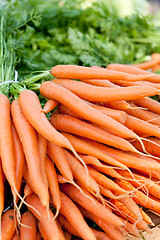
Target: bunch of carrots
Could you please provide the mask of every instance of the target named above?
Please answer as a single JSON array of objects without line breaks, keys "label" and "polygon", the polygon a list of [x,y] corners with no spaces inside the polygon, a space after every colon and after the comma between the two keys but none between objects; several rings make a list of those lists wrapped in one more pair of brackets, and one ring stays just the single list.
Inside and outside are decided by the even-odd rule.
[{"label": "bunch of carrots", "polygon": [[[40,93],[48,100],[42,109],[38,96],[32,90],[23,90],[17,99],[11,103],[5,95],[0,94],[0,156],[1,160],[0,171],[0,206],[1,222],[0,239],[6,240],[31,239],[58,240],[71,239],[72,235],[79,237],[85,240],[124,240],[130,235],[140,237],[140,231],[151,232],[150,227],[153,223],[149,216],[142,210],[141,206],[149,209],[157,214],[160,214],[160,127],[160,103],[148,97],[160,94],[160,75],[146,70],[156,68],[160,63],[160,56],[150,61],[135,65],[109,64],[106,69],[99,67],[86,67],[71,65],[59,65],[52,68],[51,73],[55,78],[51,81],[43,82],[40,87]],[[13,197],[14,209],[4,210],[6,181],[9,183]],[[88,219],[96,224],[97,230],[90,227]],[[45,114],[52,111],[49,121]]]}]

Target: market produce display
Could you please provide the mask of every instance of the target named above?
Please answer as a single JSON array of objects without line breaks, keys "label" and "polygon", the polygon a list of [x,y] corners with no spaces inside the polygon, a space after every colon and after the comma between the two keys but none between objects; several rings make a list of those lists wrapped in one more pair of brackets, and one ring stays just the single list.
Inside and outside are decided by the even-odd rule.
[{"label": "market produce display", "polygon": [[88,240],[126,240],[130,236],[143,237],[143,231],[150,233],[154,224],[144,209],[147,209],[159,215],[160,211],[160,110],[159,96],[160,92],[160,29],[154,17],[148,15],[142,16],[139,12],[122,18],[114,2],[110,5],[107,0],[92,1],[87,5],[85,0],[69,1],[48,0],[50,1],[15,0],[11,1],[0,2],[0,152],[0,240],[31,239],[57,240],[78,238]]}]

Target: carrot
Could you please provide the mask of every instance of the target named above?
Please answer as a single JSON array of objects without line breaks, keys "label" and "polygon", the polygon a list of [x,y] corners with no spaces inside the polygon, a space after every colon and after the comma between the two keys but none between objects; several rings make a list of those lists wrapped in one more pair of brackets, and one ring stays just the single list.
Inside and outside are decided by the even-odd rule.
[{"label": "carrot", "polygon": [[19,234],[15,233],[11,239],[12,240],[20,240],[21,238],[21,236]]},{"label": "carrot", "polygon": [[43,111],[44,113],[48,113],[54,109],[58,104],[58,102],[52,99],[49,99],[46,103],[44,107],[43,106]]},{"label": "carrot", "polygon": [[[121,175],[125,177],[129,182],[131,182],[133,186],[139,189],[142,189],[143,191],[143,185],[147,191],[148,192],[157,198],[160,199],[160,186],[150,179],[147,178],[134,173],[133,172],[133,176],[132,176],[126,171],[118,171]],[[135,179],[137,180],[139,181],[135,181]],[[134,175],[134,180],[133,178]]]},{"label": "carrot", "polygon": [[121,188],[120,189],[118,185],[114,183],[114,181],[108,178],[104,175],[100,173],[96,170],[90,167],[88,167],[89,171],[89,174],[94,178],[97,183],[98,184],[102,186],[107,188],[108,189],[119,192],[119,193],[123,193],[123,194],[127,192],[122,190],[124,189]]},{"label": "carrot", "polygon": [[113,83],[108,80],[94,79],[81,79],[81,81],[92,85],[104,87],[119,87],[117,85]]},{"label": "carrot", "polygon": [[[53,220],[54,216],[51,210],[49,208],[48,210],[48,214],[46,207],[42,206],[41,202],[35,194],[31,194],[33,195],[27,197],[26,200],[26,202],[33,206],[40,214],[40,217],[34,210],[29,207],[29,209],[35,216],[40,222],[44,228],[48,236],[48,239],[53,239],[53,235],[54,237],[54,239],[61,240],[63,239],[64,240],[64,237],[60,231],[55,220]],[[49,217],[48,219],[48,215],[49,213]]]},{"label": "carrot", "polygon": [[63,131],[74,134],[91,139],[117,148],[121,149],[125,151],[136,151],[129,142],[128,142],[124,139],[114,135],[97,127],[73,117],[67,115],[61,114],[60,115],[54,114],[53,116],[52,114],[50,121],[51,123],[57,130],[62,131]]},{"label": "carrot", "polygon": [[[76,236],[80,237],[80,235],[78,233],[72,226],[68,221],[63,215],[59,215],[58,217],[58,221],[59,221],[62,227],[72,234]],[[98,240],[104,239],[105,240],[109,240],[112,238],[109,238],[106,234],[99,231],[94,230],[96,229],[91,229],[97,239]]]},{"label": "carrot", "polygon": [[2,215],[2,221],[1,225],[2,237],[3,240],[10,240],[13,236],[15,232],[16,228],[15,230],[16,225],[15,227],[16,222],[14,218],[14,210],[11,209],[7,211]]},{"label": "carrot", "polygon": [[20,108],[18,100],[14,100],[12,103],[11,107],[11,111],[13,119],[13,121],[21,141],[25,155],[28,168],[32,183],[34,186],[34,190],[36,194],[40,197],[41,201],[44,206],[47,206],[49,202],[49,196],[48,189],[43,182],[42,176],[41,173],[40,159],[38,150],[38,146],[36,134],[35,129],[32,127],[23,114],[21,108]]},{"label": "carrot", "polygon": [[65,155],[69,164],[74,177],[76,179],[84,184],[85,188],[91,191],[92,192],[98,193],[99,192],[99,188],[97,184],[93,178],[89,175],[87,175],[85,170],[83,166],[72,156],[69,152],[65,151]]},{"label": "carrot", "polygon": [[43,237],[44,240],[49,240],[49,238],[44,228],[40,222],[38,222],[38,228],[40,232],[42,237]]},{"label": "carrot", "polygon": [[74,112],[65,106],[61,104],[59,106],[59,112],[62,114],[68,115],[82,120],[86,120],[84,118],[79,115],[75,112]]},{"label": "carrot", "polygon": [[10,108],[10,104],[9,100],[5,95],[1,94],[0,95],[0,111],[1,115],[0,122],[0,150],[2,166],[3,170],[8,181],[11,187],[12,193],[14,198],[14,202],[15,204],[16,196],[18,193],[16,183],[15,163],[15,160],[13,148],[13,142],[11,125]]},{"label": "carrot", "polygon": [[27,196],[29,192],[29,196],[32,191],[35,193],[36,192],[36,188],[31,179],[29,175],[28,168],[27,169],[27,165],[25,162],[23,172],[23,178],[24,178],[26,182],[29,187],[27,191]]},{"label": "carrot", "polygon": [[129,138],[137,138],[137,136],[132,132],[126,128],[121,124],[109,117],[103,114],[90,106],[85,102],[76,96],[76,95],[64,88],[59,85],[55,84],[51,82],[45,82],[41,84],[40,90],[41,94],[45,96],[46,97],[53,98],[55,99],[64,105],[68,107],[73,111],[76,112],[84,118],[91,121],[103,126],[113,129],[117,130],[117,135],[123,136],[124,137],[125,136]]},{"label": "carrot", "polygon": [[109,224],[103,221],[101,221],[103,220],[92,213],[88,211],[87,211],[83,208],[80,206],[78,206],[78,207],[85,218],[88,218],[92,220],[102,229],[103,229],[106,234],[114,240],[125,240],[125,239],[118,228],[117,228],[111,223]]},{"label": "carrot", "polygon": [[61,207],[60,211],[62,215],[66,217],[66,218],[70,223],[73,227],[83,239],[87,240],[90,239],[96,239],[94,235],[87,224],[83,218],[83,217],[80,212],[76,206],[64,193],[60,192],[61,200]]},{"label": "carrot", "polygon": [[98,101],[103,102],[117,101],[122,100],[132,100],[137,99],[141,97],[151,96],[159,94],[159,90],[148,86],[142,86],[144,87],[138,86],[132,86],[123,88],[121,87],[117,88],[113,88],[94,86],[83,82],[71,80],[55,79],[52,82],[61,86],[69,90],[75,94],[79,97],[88,101],[92,101],[94,102]]},{"label": "carrot", "polygon": [[[109,64],[107,67],[107,69],[117,71],[133,74],[138,75],[147,75],[149,76],[154,74],[152,73],[147,71],[137,67],[138,66],[133,65],[119,64]],[[149,77],[149,81],[154,82],[159,82],[160,80],[160,76],[157,74],[153,75],[155,76]],[[146,79],[147,81],[147,78]]]},{"label": "carrot", "polygon": [[24,194],[25,196],[29,196],[33,193],[31,189],[27,183],[24,188]]},{"label": "carrot", "polygon": [[[75,202],[79,204],[89,211],[93,213],[94,211],[94,214],[105,221],[113,224],[118,227],[124,226],[123,225],[123,224],[115,215],[110,212],[107,207],[105,207],[101,204],[89,194],[86,190],[81,187],[83,192],[86,194],[82,194],[78,189],[71,185],[67,184],[61,184],[60,189],[66,194]],[[84,195],[87,195],[92,199],[90,199],[88,198]],[[93,201],[90,200],[93,199]],[[63,212],[62,214],[64,215]]]},{"label": "carrot", "polygon": [[[160,54],[158,53],[153,53],[151,54],[152,60],[157,60],[155,59],[159,60],[158,59],[160,60]],[[159,64],[158,64],[153,67],[152,68],[152,72],[154,72],[160,69],[160,61]]]},{"label": "carrot", "polygon": [[159,64],[160,60],[160,59],[154,59],[149,61],[148,61],[137,64],[134,64],[134,66],[139,68],[142,69],[146,70],[152,68],[156,65]]},{"label": "carrot", "polygon": [[21,234],[21,239],[26,240],[35,240],[36,236],[36,230],[37,232],[36,228],[37,229],[36,219],[33,214],[29,212],[26,212],[22,214],[22,218],[21,221],[22,225],[20,230]]},{"label": "carrot", "polygon": [[126,122],[123,124],[128,128],[133,130],[139,134],[144,134],[149,136],[153,136],[160,137],[160,132],[159,127],[145,121],[135,117],[128,115],[127,118]]},{"label": "carrot", "polygon": [[143,120],[152,124],[156,125],[160,125],[160,115],[157,114],[147,110],[142,109],[138,109],[138,107],[136,110],[136,106],[137,107],[135,104],[131,103],[130,105],[134,108],[132,109],[127,109],[126,112],[127,113],[130,115],[134,116],[135,117]]},{"label": "carrot", "polygon": [[110,117],[123,124],[126,120],[127,115],[126,114],[124,111],[121,111],[105,107],[96,105],[95,104],[91,104],[92,107],[100,111]]},{"label": "carrot", "polygon": [[101,68],[100,70],[87,67],[72,65],[58,65],[53,67],[52,66],[51,73],[52,75],[57,78],[68,79],[107,79],[112,81],[116,79],[120,79],[133,81],[137,81],[146,79],[146,76],[140,75],[137,76],[132,74],[128,74],[121,72],[114,71],[108,70]]},{"label": "carrot", "polygon": [[81,157],[87,165],[90,164],[91,164],[93,168],[94,168],[100,172],[104,173],[112,177],[121,178],[122,178],[120,174],[116,174],[118,173],[112,168],[106,164],[102,164],[96,157],[85,155],[87,156],[83,155],[80,155]]},{"label": "carrot", "polygon": [[135,225],[128,222],[128,220],[124,220],[123,218],[119,217],[124,223],[124,227],[127,231],[128,233],[136,237],[140,237],[141,236],[138,229]]},{"label": "carrot", "polygon": [[144,97],[146,98],[141,98],[134,101],[137,105],[141,106],[148,109],[149,110],[155,113],[160,114],[160,104],[159,102],[154,100],[150,98]]},{"label": "carrot", "polygon": [[64,149],[57,145],[51,142],[48,142],[48,147],[47,152],[49,156],[53,161],[61,173],[67,180],[72,181],[73,181],[73,175],[68,162],[66,158],[64,153]]},{"label": "carrot", "polygon": [[128,191],[134,191],[133,198],[133,199],[136,203],[141,205],[159,214],[160,214],[160,202],[157,201],[153,199],[148,196],[145,195],[145,194],[138,190],[133,187],[132,184],[127,181],[123,180],[116,180],[117,183],[123,188]]},{"label": "carrot", "polygon": [[[72,147],[68,141],[58,132],[53,128],[49,122],[42,109],[37,95],[32,91],[30,90],[24,90],[19,96],[19,100],[20,106],[26,118],[35,129],[45,138],[49,141],[53,142],[58,145],[64,147],[69,148],[71,151]],[[32,111],[27,107],[30,106],[32,107]]]},{"label": "carrot", "polygon": [[84,154],[91,155],[98,158],[99,159],[103,161],[112,165],[118,166],[118,167],[126,169],[126,166],[122,164],[118,161],[111,157],[106,154],[103,153],[103,152],[86,141],[82,140],[82,138],[78,138],[72,135],[67,133],[63,133],[64,136],[69,139],[69,140],[72,144],[76,150],[78,152]]},{"label": "carrot", "polygon": [[19,138],[18,134],[12,122],[12,130],[13,142],[13,146],[15,158],[15,167],[16,177],[16,181],[17,191],[19,192],[21,186],[23,171],[24,164],[25,158],[22,145]]},{"label": "carrot", "polygon": [[140,210],[142,214],[143,219],[146,223],[150,225],[155,226],[155,225],[152,221],[150,217],[140,208]]},{"label": "carrot", "polygon": [[[155,156],[159,157],[160,155],[160,139],[152,137],[149,137],[146,139],[144,137],[143,142],[144,146],[147,152]],[[134,147],[140,151],[144,152],[143,151],[143,150],[141,146],[138,142],[139,141],[133,141],[132,143]],[[149,141],[147,141],[148,138]]]},{"label": "carrot", "polygon": [[59,187],[58,183],[57,174],[54,167],[54,163],[46,156],[45,162],[46,164],[45,168],[46,170],[48,182],[50,191],[52,198],[52,200],[56,208],[56,211],[55,218],[58,216],[60,208],[61,208],[61,203]]},{"label": "carrot", "polygon": [[147,224],[143,220],[139,220],[135,215],[135,214],[131,212],[119,201],[114,199],[115,200],[111,200],[111,202],[115,205],[115,209],[114,212],[118,215],[125,219],[134,224],[139,228],[137,229],[143,230],[149,232],[150,232],[150,230]]},{"label": "carrot", "polygon": [[141,159],[141,161],[140,162],[139,157],[136,157],[132,155],[129,153],[124,152],[120,150],[111,148],[105,145],[101,144],[100,143],[85,139],[87,140],[84,140],[92,145],[92,147],[95,147],[112,157],[116,159],[120,162],[126,165],[127,167],[132,168],[139,170],[143,170],[147,173],[148,172],[155,172],[159,175],[160,167],[159,163],[153,160],[154,161],[149,161],[145,159]]},{"label": "carrot", "polygon": [[117,199],[117,197],[113,194],[111,190],[106,188],[99,185],[100,191],[101,194],[109,198],[113,199]]},{"label": "carrot", "polygon": [[45,169],[45,160],[47,148],[47,141],[42,135],[38,133],[38,137],[37,138],[38,142],[38,146],[40,161],[41,172],[44,184],[45,184],[47,188],[48,186],[47,177]]}]

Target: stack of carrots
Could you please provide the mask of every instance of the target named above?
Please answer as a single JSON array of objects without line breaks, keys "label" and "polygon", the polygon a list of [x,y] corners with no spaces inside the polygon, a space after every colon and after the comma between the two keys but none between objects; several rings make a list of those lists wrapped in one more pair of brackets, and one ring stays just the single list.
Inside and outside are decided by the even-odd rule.
[{"label": "stack of carrots", "polygon": [[[85,240],[124,240],[130,235],[140,237],[140,231],[151,232],[150,226],[155,225],[141,207],[145,207],[160,215],[160,127],[160,103],[148,97],[160,94],[160,75],[146,70],[151,69],[160,64],[160,57],[147,62],[135,65],[109,64],[106,69],[95,66],[91,68],[71,65],[55,66],[51,69],[51,73],[55,78],[51,81],[43,82],[40,87],[40,93],[48,100],[43,109],[36,93],[30,90],[25,90],[20,93],[19,98],[11,103],[5,95],[0,94],[0,155],[1,159],[0,172],[0,186],[1,234],[0,239],[6,240],[13,239],[33,239],[56,240],[71,239],[72,235],[79,237]],[[9,183],[13,197],[14,209],[4,210],[6,186],[6,181]],[[52,115],[48,121],[45,113],[52,111]],[[93,221],[96,228],[92,229]]]}]

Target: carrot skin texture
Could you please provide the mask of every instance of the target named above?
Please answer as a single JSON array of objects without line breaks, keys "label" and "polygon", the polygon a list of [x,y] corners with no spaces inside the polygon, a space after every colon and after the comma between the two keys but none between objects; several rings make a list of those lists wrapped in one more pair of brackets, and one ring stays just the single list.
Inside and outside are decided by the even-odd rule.
[{"label": "carrot skin texture", "polygon": [[4,185],[2,171],[2,167],[0,163],[0,219],[4,208]]},{"label": "carrot skin texture", "polygon": [[52,99],[49,99],[46,103],[44,107],[43,106],[43,111],[44,113],[48,113],[55,108],[58,104],[59,103]]},{"label": "carrot skin texture", "polygon": [[58,180],[56,171],[54,167],[54,163],[46,156],[46,168],[45,168],[46,170],[48,182],[50,191],[52,198],[52,200],[58,211],[61,207],[60,191],[59,190]]},{"label": "carrot skin texture", "polygon": [[[45,138],[49,141],[53,142],[58,145],[64,147],[71,149],[71,145],[70,144],[59,132],[55,130],[51,124],[49,122],[47,118],[43,112],[43,110],[41,106],[37,94],[30,90],[24,90],[19,96],[19,103],[24,115],[26,118],[35,129]],[[31,110],[28,106],[32,106],[32,112]]]},{"label": "carrot skin texture", "polygon": [[42,240],[42,237],[39,231],[37,231],[36,238],[35,240]]},{"label": "carrot skin texture", "polygon": [[38,149],[38,144],[35,129],[32,127],[23,114],[19,104],[18,100],[14,100],[12,103],[11,107],[11,111],[13,119],[13,121],[19,136],[20,136],[21,141],[25,155],[29,173],[32,182],[37,195],[39,195],[43,205],[47,206],[49,202],[49,194],[48,189],[43,182],[42,176],[41,173],[40,159]]},{"label": "carrot skin texture", "polygon": [[35,240],[36,236],[36,230],[37,228],[36,219],[33,214],[29,212],[25,212],[22,216],[21,223],[27,226],[28,226],[28,228],[22,225],[21,228],[20,233],[21,231],[21,239],[26,240]]},{"label": "carrot skin texture", "polygon": [[112,81],[112,80],[119,79],[134,81],[137,81],[146,79],[146,76],[142,75],[143,76],[139,75],[138,77],[132,74],[126,74],[122,72],[121,73],[114,71],[110,71],[103,68],[99,69],[95,69],[87,67],[78,66],[74,65],[59,65],[52,67],[51,72],[52,75],[57,78],[66,79],[108,79]]},{"label": "carrot skin texture", "polygon": [[96,147],[92,146],[89,141],[94,142],[90,140],[87,141],[86,139],[78,138],[70,134],[66,133],[62,133],[65,137],[69,139],[72,144],[77,152],[84,154],[91,155],[98,158],[106,163],[120,167],[125,169],[126,167],[125,165],[121,164],[121,163],[103,152]]},{"label": "carrot skin texture", "polygon": [[88,211],[87,211],[83,208],[80,206],[78,206],[78,207],[85,218],[88,218],[92,220],[102,229],[103,229],[104,232],[112,238],[110,239],[117,240],[125,240],[125,239],[119,229],[114,226],[115,225],[109,224],[105,222],[100,218],[96,216],[92,213]]},{"label": "carrot skin texture", "polygon": [[41,202],[35,194],[31,194],[33,195],[27,197],[26,200],[26,202],[33,206],[33,207],[37,209],[41,216],[38,215],[33,209],[29,208],[29,209],[41,223],[45,230],[49,238],[49,239],[54,240],[64,240],[64,238],[57,225],[55,220],[53,220],[54,215],[53,214],[49,208],[48,212],[49,210],[49,215],[50,221],[48,218],[47,211],[46,207],[42,206]]},{"label": "carrot skin texture", "polygon": [[73,175],[67,160],[65,155],[64,153],[64,149],[51,142],[48,142],[48,148],[47,152],[49,156],[53,161],[61,173],[67,180],[72,181],[73,181]]},{"label": "carrot skin texture", "polygon": [[19,234],[15,233],[12,238],[11,240],[20,240],[21,238]]},{"label": "carrot skin texture", "polygon": [[15,194],[14,191],[16,188],[16,180],[15,165],[15,161],[13,147],[13,142],[11,126],[10,107],[10,103],[8,98],[5,95],[1,94],[0,95],[0,111],[1,115],[0,122],[0,149],[2,166],[3,170],[8,181],[11,187],[13,195]]},{"label": "carrot skin texture", "polygon": [[56,115],[52,115],[50,121],[51,123],[57,130],[70,133],[84,137],[103,143],[114,147],[117,148],[121,149],[125,151],[135,151],[135,150],[131,145],[131,144],[124,139],[112,134],[97,127],[93,125],[80,120],[70,116],[62,114],[54,114]]},{"label": "carrot skin texture", "polygon": [[76,179],[84,184],[86,188],[87,189],[96,193],[100,192],[99,191],[99,188],[97,184],[93,178],[89,175],[87,175],[86,170],[84,168],[69,152],[65,151],[65,154],[69,164],[74,177]]},{"label": "carrot skin texture", "polygon": [[[63,192],[60,192],[61,200],[61,207],[60,211],[62,215],[64,215],[71,224],[82,238],[85,240],[92,240],[96,239],[94,235],[85,221],[82,215],[79,210],[76,206],[72,201],[72,200],[67,197]],[[71,210],[72,208],[72,212]],[[80,228],[79,226],[80,224]]]},{"label": "carrot skin texture", "polygon": [[51,81],[69,90],[81,98],[88,101],[99,102],[121,101],[124,100],[133,100],[141,98],[139,97],[144,97],[156,95],[160,92],[160,90],[153,88],[149,86],[134,86],[114,88],[110,88],[95,86],[82,82],[79,81],[58,79],[55,79]]},{"label": "carrot skin texture", "polygon": [[53,98],[62,104],[66,106],[87,120],[91,121],[102,126],[114,129],[117,131],[117,135],[120,136],[125,136],[128,138],[136,138],[135,134],[131,131],[124,127],[123,125],[109,117],[95,109],[90,106],[84,101],[74,94],[68,90],[64,88],[59,85],[55,84],[52,82],[45,82],[41,84],[40,91],[42,95],[51,99],[53,99]]},{"label": "carrot skin texture", "polygon": [[40,232],[42,237],[43,237],[44,240],[49,240],[49,238],[44,228],[40,222],[38,222],[38,228]]},{"label": "carrot skin texture", "polygon": [[[85,196],[77,189],[73,186],[68,184],[62,184],[60,187],[61,190],[68,196],[73,200],[85,208],[87,208],[87,210],[92,212],[94,211],[97,216],[101,218],[105,221],[113,224],[118,227],[124,226],[123,225],[123,223],[113,214],[105,207],[101,204],[89,194],[86,190],[81,187],[81,188],[85,194],[92,198],[95,203],[95,204],[89,199]],[[103,215],[102,213],[103,211]]]},{"label": "carrot skin texture", "polygon": [[12,122],[12,127],[13,143],[15,157],[15,161],[16,177],[17,191],[19,192],[21,185],[22,178],[23,172],[24,163],[25,159],[22,145],[19,138],[18,134],[13,124]]},{"label": "carrot skin texture", "polygon": [[1,229],[2,233],[2,239],[5,240],[10,240],[14,234],[15,232],[15,223],[14,214],[14,210],[10,210],[12,209],[9,210],[2,215]]}]

